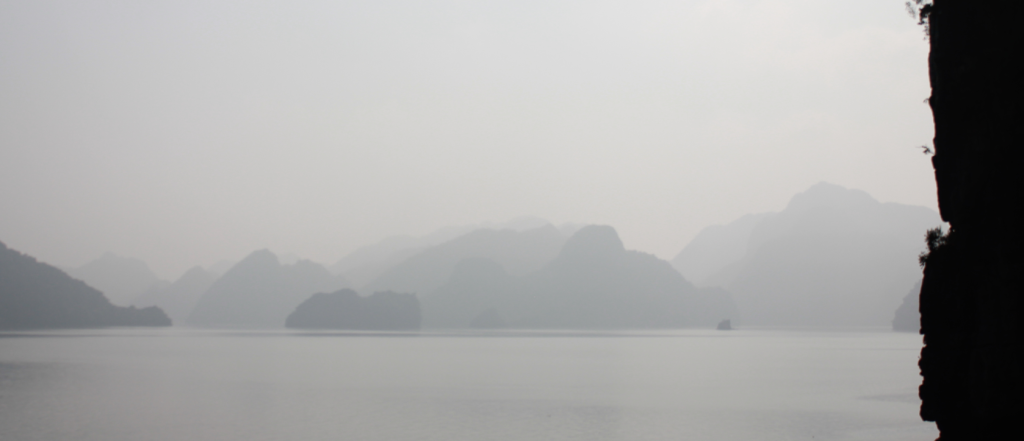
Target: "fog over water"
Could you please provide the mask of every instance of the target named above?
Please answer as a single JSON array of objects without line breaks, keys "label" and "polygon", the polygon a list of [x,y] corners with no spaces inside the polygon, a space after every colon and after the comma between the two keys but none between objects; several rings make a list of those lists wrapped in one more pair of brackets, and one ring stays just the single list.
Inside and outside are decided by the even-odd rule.
[{"label": "fog over water", "polygon": [[678,439],[721,440],[929,440],[938,436],[933,424],[918,420],[916,358],[922,342],[918,335],[875,331],[831,332],[754,330],[725,333],[714,331],[626,332],[611,333],[501,332],[394,334],[188,331],[172,329],[159,332],[131,330],[34,333],[12,338],[0,333],[0,427],[5,439],[58,441],[197,440],[351,439],[356,440],[655,440]]},{"label": "fog over water", "polygon": [[930,156],[921,154],[932,138],[926,40],[901,0],[688,0],[310,1],[306,2],[161,0],[143,2],[44,0],[0,2],[0,440],[354,440],[927,440],[938,434],[918,417],[919,293],[924,231],[940,225]]},{"label": "fog over water", "polygon": [[385,1],[363,2],[155,1],[141,3],[58,1],[3,1],[0,12],[0,241],[60,267],[78,267],[108,252],[145,261],[162,280],[173,281],[193,266],[240,260],[253,250],[267,248],[329,265],[359,247],[397,234],[425,235],[441,227],[501,222],[523,215],[539,216],[559,225],[568,221],[616,226],[626,246],[670,259],[707,225],[727,223],[745,214],[781,210],[791,196],[821,181],[864,190],[881,201],[936,207],[930,164],[918,148],[931,140],[925,40],[900,0],[825,2],[808,0],[578,1]]}]

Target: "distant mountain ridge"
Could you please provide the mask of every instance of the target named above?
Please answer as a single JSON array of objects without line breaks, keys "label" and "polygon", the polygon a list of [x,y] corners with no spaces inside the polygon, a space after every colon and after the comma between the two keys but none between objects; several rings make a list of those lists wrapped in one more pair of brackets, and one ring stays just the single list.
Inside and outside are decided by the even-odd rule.
[{"label": "distant mountain ridge", "polygon": [[116,326],[171,326],[171,320],[157,307],[139,309],[115,306],[101,292],[81,281],[74,279],[63,271],[7,247],[4,243],[0,242],[0,329],[86,328]]},{"label": "distant mountain ridge", "polygon": [[520,231],[509,229],[498,230],[479,229],[421,251],[390,268],[361,290],[368,292],[381,291],[391,291],[413,293],[423,296],[444,284],[460,261],[469,258],[485,258],[495,261],[510,273],[521,275],[537,270],[557,256],[568,237],[557,228],[549,224],[537,228]]},{"label": "distant mountain ridge", "polygon": [[774,213],[762,213],[746,215],[726,225],[715,225],[704,228],[685,248],[672,259],[672,265],[688,280],[697,285],[703,285],[706,280],[729,265],[739,261],[747,254],[750,236],[756,226]]},{"label": "distant mountain ridge", "polygon": [[302,302],[316,292],[332,292],[349,285],[343,277],[333,274],[324,267],[308,260],[301,260],[291,265],[282,265],[273,253],[266,249],[255,251],[235,265],[209,287],[196,304],[188,319],[189,323],[197,326],[275,328],[283,327],[286,317]]},{"label": "distant mountain ridge", "polygon": [[[700,280],[703,286],[721,286],[731,292],[739,310],[741,324],[783,326],[883,326],[888,324],[906,292],[921,276],[916,257],[924,246],[922,238],[926,230],[942,224],[938,214],[929,208],[879,202],[863,191],[847,189],[833,184],[820,183],[794,196],[783,211],[743,218],[716,231],[710,227],[682,251],[673,262],[681,272],[707,274]],[[746,241],[745,253],[733,262],[708,252],[717,244],[736,250],[735,243]],[[715,262],[717,268],[696,266],[707,255],[703,262]]]},{"label": "distant mountain ridge", "polygon": [[165,286],[169,283],[158,278],[144,261],[138,259],[120,256],[107,252],[98,258],[79,267],[65,270],[70,276],[83,281],[104,293],[112,303],[123,306],[129,306],[136,297],[154,287]]},{"label": "distant mountain ridge", "polygon": [[218,275],[197,266],[188,270],[177,280],[170,284],[161,284],[155,285],[134,299],[132,305],[140,307],[157,306],[164,310],[172,319],[176,323],[185,323],[200,298],[213,284],[217,279]]},{"label": "distant mountain ridge", "polygon": [[607,226],[586,226],[566,241],[557,256],[538,270],[519,276],[511,274],[501,265],[489,259],[477,257],[460,261],[445,284],[422,298],[425,328],[464,328],[474,326],[494,327],[501,325],[518,328],[597,329],[639,329],[711,326],[736,313],[727,294],[720,290],[699,290],[687,281],[665,261],[648,254],[626,250],[614,229]]},{"label": "distant mountain ridge", "polygon": [[[392,267],[425,250],[479,230],[512,230],[520,232],[542,227],[551,223],[541,218],[526,216],[503,222],[486,222],[472,225],[452,226],[441,228],[427,235],[415,237],[410,235],[391,236],[371,245],[361,247],[340,259],[330,267],[332,272],[344,275],[353,286],[363,287],[368,285]],[[567,237],[583,226],[576,224],[563,224],[557,228]]]},{"label": "distant mountain ridge", "polygon": [[415,295],[390,292],[378,292],[363,298],[351,289],[343,289],[332,293],[317,293],[296,307],[295,311],[288,316],[285,322],[285,327],[299,329],[385,330],[419,330],[421,323],[420,303]]}]

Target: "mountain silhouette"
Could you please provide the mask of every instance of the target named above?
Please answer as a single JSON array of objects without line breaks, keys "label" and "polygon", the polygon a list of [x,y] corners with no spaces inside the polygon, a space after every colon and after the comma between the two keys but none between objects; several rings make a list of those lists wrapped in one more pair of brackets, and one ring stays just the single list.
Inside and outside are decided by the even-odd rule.
[{"label": "mountain silhouette", "polygon": [[343,289],[332,293],[317,293],[299,305],[286,319],[285,326],[289,328],[306,329],[388,330],[415,330],[420,328],[421,320],[420,305],[415,295],[390,292],[378,292],[363,298],[351,289]]},{"label": "mountain silhouette", "polygon": [[335,291],[348,285],[343,278],[335,275],[322,266],[307,260],[301,260],[291,265],[282,265],[276,256],[268,250],[260,250],[252,253],[234,266],[212,284],[199,300],[188,318],[190,324],[201,326],[226,327],[246,327],[263,328],[284,326],[286,317],[301,303],[314,293]]},{"label": "mountain silhouette", "polygon": [[705,280],[730,265],[742,259],[747,253],[750,236],[756,226],[763,220],[773,213],[763,213],[746,215],[726,225],[717,225],[706,227],[679,253],[671,261],[673,266],[689,281],[698,285],[705,285]]},{"label": "mountain silhouette", "polygon": [[[921,238],[924,231],[941,223],[937,213],[927,208],[890,203],[880,203],[864,192],[821,182],[793,198],[782,212],[761,216],[752,228],[732,228],[737,237],[747,235],[746,253],[738,261],[722,266],[702,282],[707,286],[720,286],[732,293],[742,317],[739,321],[745,325],[783,325],[842,326],[888,325],[908,288],[921,278],[916,257],[923,249]],[[700,252],[686,255],[689,261],[700,261]]]},{"label": "mountain silhouette", "polygon": [[524,281],[508,274],[501,265],[489,259],[478,257],[464,259],[458,263],[446,282],[436,290],[423,296],[421,300],[423,311],[423,327],[428,328],[455,329],[468,327],[484,310],[494,310],[501,299],[515,296],[525,288]]},{"label": "mountain silhouette", "polygon": [[501,264],[485,258],[465,259],[459,263],[447,282],[429,295],[423,296],[424,328],[458,328],[500,325],[517,328],[588,329],[630,329],[675,328],[690,326],[711,326],[736,314],[726,292],[719,290],[699,290],[683,278],[669,263],[649,254],[626,250],[614,229],[607,226],[586,226],[568,239],[556,257],[537,271],[521,276],[509,274]]},{"label": "mountain silhouette", "polygon": [[[474,231],[483,229],[500,230],[509,229],[517,231],[523,231],[538,228],[548,224],[546,220],[534,217],[520,217],[506,222],[444,227],[426,235],[417,237],[406,235],[388,237],[374,244],[362,247],[345,256],[329,268],[337,274],[341,274],[355,286],[365,286],[377,278],[387,270],[430,247],[441,244]],[[573,225],[566,225],[562,228],[573,229]]]},{"label": "mountain silhouette", "polygon": [[138,259],[118,256],[112,253],[108,252],[80,267],[66,270],[69,275],[85,282],[89,285],[103,292],[112,303],[125,306],[132,304],[136,297],[142,294],[151,288],[168,285],[167,281],[162,281],[155,275],[144,261]]},{"label": "mountain silhouette", "polygon": [[175,323],[185,323],[200,298],[213,284],[217,278],[216,274],[197,266],[190,269],[174,282],[168,285],[159,284],[153,286],[134,300],[132,304],[139,307],[158,306],[168,314]]},{"label": "mountain silhouette", "polygon": [[509,273],[519,275],[535,271],[553,259],[558,253],[567,237],[554,226],[547,224],[542,227],[523,231],[509,229],[497,230],[485,229],[477,230],[424,250],[389,269],[371,283],[364,287],[363,291],[390,291],[416,293],[422,295],[433,291],[446,282],[460,261],[469,258],[485,258],[498,263]]},{"label": "mountain silhouette", "polygon": [[8,248],[4,243],[0,242],[0,329],[83,328],[117,326],[171,326],[171,320],[157,307],[139,309],[132,307],[121,307],[113,305],[101,292],[81,281],[74,279],[60,269],[37,261],[33,258]]}]

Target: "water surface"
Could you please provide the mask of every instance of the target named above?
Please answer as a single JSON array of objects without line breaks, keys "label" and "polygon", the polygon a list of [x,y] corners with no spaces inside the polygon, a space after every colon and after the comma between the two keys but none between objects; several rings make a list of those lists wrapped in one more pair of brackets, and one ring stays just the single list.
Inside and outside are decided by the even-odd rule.
[{"label": "water surface", "polygon": [[222,331],[170,328],[0,333],[0,439],[57,441],[184,440],[446,440],[934,440],[938,434],[933,424],[919,421],[916,387],[921,383],[916,364],[922,337],[879,330],[838,332],[779,330],[612,332],[355,333],[272,331]]}]

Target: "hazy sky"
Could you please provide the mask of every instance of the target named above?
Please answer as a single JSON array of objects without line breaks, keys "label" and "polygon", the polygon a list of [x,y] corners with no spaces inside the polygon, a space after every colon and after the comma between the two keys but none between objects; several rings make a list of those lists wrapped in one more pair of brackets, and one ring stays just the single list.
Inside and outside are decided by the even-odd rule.
[{"label": "hazy sky", "polygon": [[936,207],[930,162],[917,146],[931,143],[926,40],[900,0],[360,1],[0,1],[0,241],[55,265],[78,266],[108,251],[145,260],[164,278],[173,278],[192,265],[237,259],[264,246],[329,264],[355,248],[394,234],[424,234],[440,227],[534,215],[556,222],[602,223],[616,226],[627,247],[670,258],[706,225],[728,222],[746,213],[781,210],[791,196],[822,180],[865,190],[880,200]]}]

